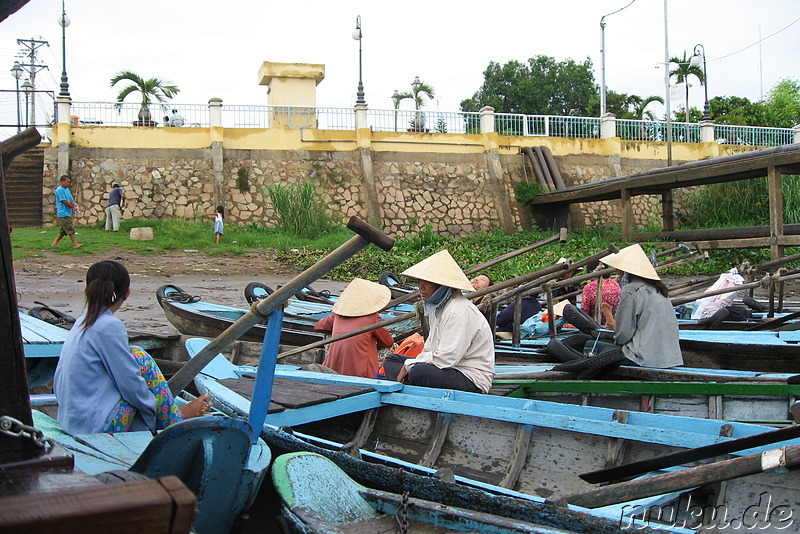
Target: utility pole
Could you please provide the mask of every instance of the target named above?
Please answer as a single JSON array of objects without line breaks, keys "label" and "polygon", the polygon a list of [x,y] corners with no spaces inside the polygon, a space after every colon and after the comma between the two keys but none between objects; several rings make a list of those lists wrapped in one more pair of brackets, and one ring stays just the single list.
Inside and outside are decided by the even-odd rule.
[{"label": "utility pole", "polygon": [[44,45],[49,45],[48,41],[32,39],[17,39],[18,44],[26,48],[25,55],[28,61],[27,63],[21,63],[21,66],[28,69],[30,83],[32,87],[31,94],[31,103],[29,111],[29,123],[32,127],[36,125],[35,103],[36,99],[36,86],[35,81],[36,73],[48,67],[45,65],[37,63],[37,50]]}]

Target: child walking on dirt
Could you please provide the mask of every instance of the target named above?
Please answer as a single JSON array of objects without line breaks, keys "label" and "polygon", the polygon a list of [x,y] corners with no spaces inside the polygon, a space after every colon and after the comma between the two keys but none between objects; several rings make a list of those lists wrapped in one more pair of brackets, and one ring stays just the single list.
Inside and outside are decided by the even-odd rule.
[{"label": "child walking on dirt", "polygon": [[215,212],[207,213],[207,216],[214,218],[214,234],[216,237],[216,243],[220,243],[224,232],[224,225],[223,221],[224,217],[224,206],[217,206],[217,207]]}]

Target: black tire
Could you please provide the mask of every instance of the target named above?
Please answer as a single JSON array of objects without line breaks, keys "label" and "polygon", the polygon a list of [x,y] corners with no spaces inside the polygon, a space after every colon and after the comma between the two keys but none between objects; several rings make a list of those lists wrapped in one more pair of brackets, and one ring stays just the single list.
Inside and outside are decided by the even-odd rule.
[{"label": "black tire", "polygon": [[28,315],[29,315],[53,325],[61,327],[68,330],[73,326],[77,319],[65,313],[47,306],[43,305],[32,308],[29,310]]},{"label": "black tire", "polygon": [[275,291],[271,287],[259,282],[251,282],[245,287],[244,292],[245,298],[249,305],[261,300],[262,300]]},{"label": "black tire", "polygon": [[743,298],[742,300],[745,305],[754,310],[760,312],[766,312],[768,308],[762,303],[748,296]]},{"label": "black tire", "polygon": [[551,369],[554,371],[561,371],[577,373],[577,378],[584,379],[595,377],[602,374],[606,374],[620,365],[625,358],[620,348],[612,347],[607,347],[594,357],[579,359],[559,364]]},{"label": "black tire", "polygon": [[575,334],[566,338],[561,340],[564,345],[570,348],[574,349],[583,354],[583,348],[586,342],[595,340],[590,335],[581,333],[582,334]]},{"label": "black tire", "polygon": [[730,312],[727,307],[723,307],[710,316],[697,320],[698,324],[706,326],[706,328],[714,328],[719,325],[730,317]]},{"label": "black tire", "polygon": [[556,361],[564,363],[585,358],[582,351],[578,351],[574,347],[566,345],[563,341],[557,338],[553,338],[548,344],[546,348],[547,354]]},{"label": "black tire", "polygon": [[600,326],[594,319],[574,305],[569,304],[564,307],[563,316],[566,322],[571,324],[580,331],[591,336],[593,339],[597,337]]}]

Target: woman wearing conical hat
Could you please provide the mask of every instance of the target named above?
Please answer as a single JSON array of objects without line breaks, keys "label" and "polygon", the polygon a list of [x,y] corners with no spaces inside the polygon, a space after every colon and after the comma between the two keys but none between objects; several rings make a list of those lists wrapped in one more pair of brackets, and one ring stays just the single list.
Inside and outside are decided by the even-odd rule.
[{"label": "woman wearing conical hat", "polygon": [[618,307],[616,313],[612,313],[610,304],[603,302],[602,307],[607,327],[615,331],[614,342],[620,346],[625,357],[636,364],[644,367],[667,368],[682,365],[683,361],[679,343],[678,324],[674,309],[668,297],[668,291],[639,244],[635,244],[603,258],[601,262],[624,273],[622,290]]},{"label": "woman wearing conical hat", "polygon": [[478,393],[488,393],[494,374],[494,350],[493,335],[487,322],[478,308],[463,295],[461,291],[473,292],[474,288],[447,250],[442,250],[406,270],[402,274],[419,280],[419,288],[424,307],[424,312],[429,321],[430,331],[421,353],[414,359],[394,358],[391,354],[384,362],[388,377],[396,375],[396,380],[412,385],[460,390]]},{"label": "woman wearing conical hat", "polygon": [[[314,330],[330,332],[334,337],[382,321],[377,312],[384,308],[391,298],[391,290],[386,286],[356,277],[344,290],[333,306],[333,313],[318,321]],[[374,378],[378,368],[378,349],[391,347],[395,341],[385,326],[377,329],[334,342],[330,346],[329,352],[323,364],[340,374]]]}]

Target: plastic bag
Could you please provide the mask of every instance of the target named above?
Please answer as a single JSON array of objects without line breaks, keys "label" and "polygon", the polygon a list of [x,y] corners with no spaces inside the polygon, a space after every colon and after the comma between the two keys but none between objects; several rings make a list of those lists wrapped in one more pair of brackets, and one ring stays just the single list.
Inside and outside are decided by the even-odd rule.
[{"label": "plastic bag", "polygon": [[[692,314],[691,318],[695,320],[709,317],[724,307],[730,306],[736,297],[738,292],[734,290],[730,292],[703,298],[698,300],[698,305]],[[744,278],[738,274],[738,269],[734,268],[729,271],[722,274],[706,292],[714,291],[731,287],[731,288],[744,284]]]},{"label": "plastic bag", "polygon": [[[520,338],[541,336],[549,333],[549,322],[547,319],[547,312],[543,310],[529,318],[520,325]],[[562,317],[557,316],[556,323],[556,329],[561,328],[565,321]]]}]

